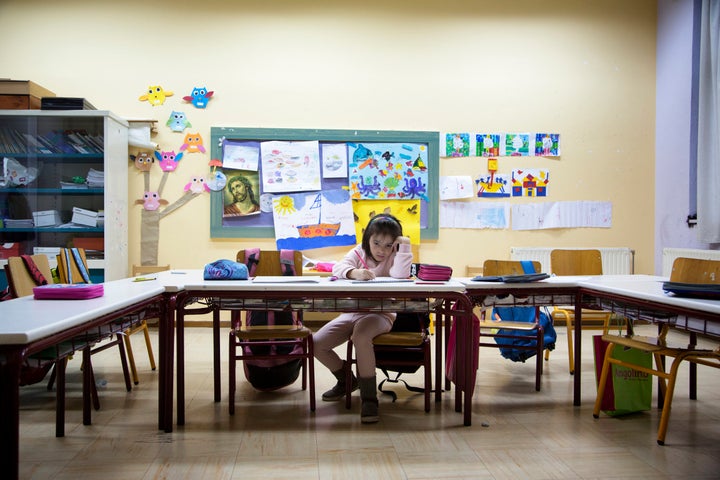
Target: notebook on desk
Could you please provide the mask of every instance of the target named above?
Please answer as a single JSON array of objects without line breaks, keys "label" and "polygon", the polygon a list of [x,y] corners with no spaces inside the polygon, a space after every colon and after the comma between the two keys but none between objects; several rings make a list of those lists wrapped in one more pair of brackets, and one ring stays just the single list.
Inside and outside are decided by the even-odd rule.
[{"label": "notebook on desk", "polygon": [[252,279],[252,283],[319,283],[322,277],[318,276],[257,276]]},{"label": "notebook on desk", "polygon": [[550,275],[545,273],[531,273],[529,274],[508,275],[498,276],[477,276],[472,278],[472,281],[493,282],[516,283],[532,282],[542,280],[550,277]]},{"label": "notebook on desk", "polygon": [[398,279],[390,277],[377,277],[372,280],[354,280],[350,282],[353,283],[364,284],[371,283],[395,283],[404,282],[402,283],[414,282],[414,279]]}]

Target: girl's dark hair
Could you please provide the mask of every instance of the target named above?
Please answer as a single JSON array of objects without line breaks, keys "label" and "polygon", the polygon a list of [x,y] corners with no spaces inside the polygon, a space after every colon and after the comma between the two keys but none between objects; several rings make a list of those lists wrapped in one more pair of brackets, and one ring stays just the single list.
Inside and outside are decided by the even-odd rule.
[{"label": "girl's dark hair", "polygon": [[390,236],[394,239],[403,235],[401,223],[397,218],[390,214],[378,214],[369,221],[364,231],[362,239],[362,248],[369,257],[371,253],[369,241],[371,236],[378,234],[385,234]]}]

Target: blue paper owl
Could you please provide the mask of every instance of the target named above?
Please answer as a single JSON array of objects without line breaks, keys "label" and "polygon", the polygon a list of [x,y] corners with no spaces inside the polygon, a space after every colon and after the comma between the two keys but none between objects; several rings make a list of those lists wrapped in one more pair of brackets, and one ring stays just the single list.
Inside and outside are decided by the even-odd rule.
[{"label": "blue paper owl", "polygon": [[173,131],[178,132],[182,132],[184,129],[192,126],[190,122],[188,121],[184,112],[172,111],[166,123],[167,126]]},{"label": "blue paper owl", "polygon": [[213,91],[209,91],[204,87],[194,87],[190,96],[184,96],[183,98],[186,102],[190,102],[194,107],[202,109],[206,108],[208,103],[212,96],[214,92]]}]

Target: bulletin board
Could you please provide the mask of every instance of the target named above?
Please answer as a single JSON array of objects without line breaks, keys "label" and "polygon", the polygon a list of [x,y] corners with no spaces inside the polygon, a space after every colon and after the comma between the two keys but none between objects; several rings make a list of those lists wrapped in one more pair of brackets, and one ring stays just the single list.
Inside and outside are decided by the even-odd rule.
[{"label": "bulletin board", "polygon": [[[382,154],[380,158],[376,149],[375,158],[380,160],[380,164],[398,169],[397,193],[405,199],[410,197],[420,199],[420,235],[423,240],[438,238],[439,224],[439,133],[426,131],[329,130],[315,129],[292,129],[211,127],[211,159],[226,160],[219,169],[225,174],[229,182],[242,165],[228,159],[234,151],[261,152],[254,156],[270,155],[268,145],[280,144],[286,146],[292,142],[317,144],[322,158],[332,150],[342,149],[346,145],[348,151],[357,151],[364,145],[396,149],[401,153],[403,169],[412,167],[413,159],[402,154],[405,150],[422,149],[424,161],[422,167],[426,183],[402,177],[405,170],[401,170],[400,159],[395,157],[395,152]],[[275,234],[273,215],[264,208],[247,215],[227,215],[228,188],[211,193],[211,238],[273,238]],[[327,161],[320,161],[320,167],[323,171],[318,185],[307,186],[303,188],[324,191],[335,189],[357,190],[357,182],[350,188],[351,173],[340,176],[329,175],[327,169],[333,167]],[[272,196],[272,186],[263,175],[262,162],[256,158],[250,167],[251,187],[255,192],[255,196],[266,199]],[[378,202],[378,207],[382,207],[383,192],[378,189],[376,199],[361,201],[366,202]],[[388,171],[379,171],[380,180],[387,180]],[[372,185],[365,186],[360,178],[360,185],[373,194]],[[297,168],[300,173],[308,168],[306,164]],[[382,162],[391,157],[392,162]],[[414,161],[417,169],[418,156]],[[240,162],[247,161],[243,157]]]}]

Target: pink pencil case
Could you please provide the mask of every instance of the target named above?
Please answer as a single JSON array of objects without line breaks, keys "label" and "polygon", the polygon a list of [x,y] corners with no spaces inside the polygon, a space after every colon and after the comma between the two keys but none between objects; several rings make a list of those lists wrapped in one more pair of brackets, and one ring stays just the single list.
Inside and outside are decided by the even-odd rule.
[{"label": "pink pencil case", "polygon": [[104,291],[103,284],[50,284],[34,287],[33,290],[34,298],[40,300],[46,299],[50,300],[54,299],[58,300],[75,299],[87,299],[99,297],[104,295]]}]

